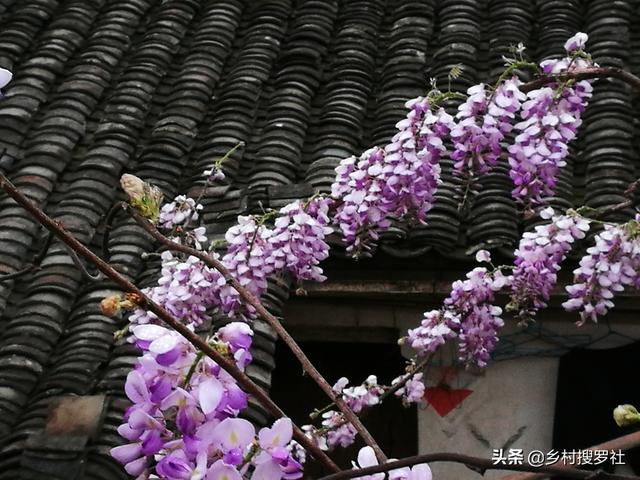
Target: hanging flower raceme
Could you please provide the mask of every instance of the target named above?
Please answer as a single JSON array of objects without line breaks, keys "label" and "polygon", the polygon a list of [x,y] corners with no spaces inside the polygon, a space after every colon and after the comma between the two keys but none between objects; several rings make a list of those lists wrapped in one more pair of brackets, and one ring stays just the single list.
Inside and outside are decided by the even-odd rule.
[{"label": "hanging flower raceme", "polygon": [[384,165],[385,151],[377,146],[364,152],[359,158],[350,157],[342,161],[336,169],[337,177],[332,187],[332,196],[343,201],[338,205],[335,217],[335,221],[342,233],[347,250],[357,256],[364,251],[370,250],[379,237],[379,232],[388,229],[392,223],[387,217],[389,213],[387,209],[388,203],[383,200],[384,180],[382,176]]},{"label": "hanging flower raceme", "polygon": [[[478,267],[467,274],[467,279],[463,281],[457,281],[452,284],[452,290],[450,295],[445,301],[445,308],[451,311],[460,321],[459,325],[458,338],[459,359],[466,364],[475,364],[483,368],[490,359],[490,355],[498,341],[497,332],[504,324],[501,318],[502,308],[493,305],[496,293],[508,284],[509,279],[503,275],[500,270],[490,271],[484,267]],[[479,257],[491,259],[486,251],[481,251]]]},{"label": "hanging flower raceme", "polygon": [[[322,414],[322,429],[318,430],[313,425],[303,425],[303,429],[310,438],[321,448],[325,450],[339,446],[344,448],[352,444],[355,440],[357,432],[351,423],[345,422],[345,418],[341,412],[330,410]],[[371,375],[360,385],[348,388],[349,380],[345,377],[340,378],[333,387],[333,391],[357,414],[364,409],[378,404],[384,390],[378,383],[376,375]]]},{"label": "hanging flower raceme", "polygon": [[583,239],[590,226],[590,221],[576,214],[568,215],[555,215],[553,209],[547,208],[541,211],[540,216],[546,220],[552,220],[548,224],[536,226],[534,232],[525,232],[515,252],[516,259],[511,282],[511,300],[507,308],[517,312],[523,322],[532,318],[539,309],[546,307],[552,291],[557,282],[557,273],[560,269],[560,264],[565,258],[575,240]]},{"label": "hanging flower raceme", "polygon": [[[209,358],[201,358],[190,343],[177,333],[159,325],[148,324],[131,327],[133,340],[144,353],[139,359],[134,370],[128,375],[125,385],[125,392],[133,404],[126,412],[124,424],[119,427],[118,432],[131,443],[113,449],[111,455],[125,465],[126,472],[137,477],[149,474],[155,467],[155,473],[161,478],[193,478],[179,475],[188,473],[193,476],[198,469],[202,476],[210,464],[225,452],[225,444],[219,440],[227,422],[245,422],[253,429],[249,422],[233,418],[247,405],[247,396],[230,376]],[[239,349],[233,345],[241,344],[247,348],[250,344],[250,334],[231,323],[219,331],[218,349],[228,351],[230,355]],[[236,446],[243,451],[248,450],[253,439],[253,433],[244,443]],[[244,369],[244,362],[240,361],[237,366]],[[219,338],[226,338],[228,342],[224,342]]]},{"label": "hanging flower raceme", "polygon": [[399,122],[396,126],[399,130],[385,148],[386,155],[383,175],[386,180],[384,184],[383,197],[388,204],[387,208],[391,217],[424,223],[427,213],[433,206],[435,192],[439,185],[441,169],[439,163],[441,157],[445,150],[443,139],[448,135],[453,124],[453,118],[440,108],[433,112],[428,98],[419,97],[407,102],[406,106],[410,109],[406,119]]},{"label": "hanging flower raceme", "polygon": [[273,234],[269,239],[273,253],[271,258],[275,270],[285,270],[295,279],[299,281],[307,280],[322,281],[326,279],[319,264],[329,256],[329,247],[324,238],[334,231],[329,225],[329,209],[333,201],[329,198],[317,197],[307,202],[298,200],[291,203],[280,210],[273,229]]},{"label": "hanging flower raceme", "polygon": [[[167,311],[187,325],[201,325],[207,318],[207,309],[214,307],[219,303],[220,285],[225,283],[221,274],[215,270],[207,266],[198,258],[191,256],[185,259],[175,256],[172,252],[166,251],[161,254],[161,274],[157,285],[143,290],[153,301],[163,306]],[[157,317],[151,312],[138,309],[128,318],[131,323],[136,324],[157,323]]]},{"label": "hanging flower raceme", "polygon": [[[222,261],[233,277],[244,287],[258,298],[267,290],[268,279],[275,271],[276,265],[273,259],[274,249],[271,240],[274,231],[258,221],[254,216],[239,216],[237,225],[230,228],[225,236],[228,246],[227,253],[223,256]],[[244,306],[239,294],[234,287],[225,283],[221,286],[220,297],[220,307],[224,313],[232,315],[242,314],[253,316],[253,309],[249,306]]]},{"label": "hanging flower raceme", "polygon": [[[149,324],[132,327],[132,333],[136,344],[144,353],[126,380],[125,392],[133,404],[126,412],[124,424],[117,431],[130,443],[112,449],[112,456],[125,465],[125,470],[132,476],[146,478],[153,473],[159,478],[169,480],[191,478],[243,478],[252,463],[256,468],[252,478],[274,480],[300,478],[302,468],[291,452],[292,425],[289,419],[279,419],[272,428],[262,429],[257,436],[253,425],[247,420],[236,418],[239,412],[247,406],[247,396],[238,386],[234,379],[209,358],[198,355],[193,346],[177,333],[158,325]],[[246,354],[251,344],[252,330],[245,324],[235,322],[220,328],[212,342],[215,349],[236,360],[237,367],[243,369],[246,365]]]},{"label": "hanging flower raceme", "polygon": [[[345,422],[345,418],[343,414],[335,410],[331,410],[322,414],[323,419],[321,423],[323,428],[323,434],[315,433],[316,441],[319,445],[323,445],[327,449],[332,449],[339,446],[345,448],[354,443],[357,435],[357,431],[350,422]],[[313,436],[314,429],[307,427],[307,431]],[[317,437],[319,436],[323,437],[320,441]]]},{"label": "hanging flower raceme", "polygon": [[[477,267],[466,275],[466,279],[453,282],[451,294],[445,301],[443,309],[426,312],[420,327],[409,330],[407,335],[402,341],[407,343],[421,356],[434,351],[448,340],[458,338],[459,359],[466,364],[475,364],[482,367],[486,365],[498,340],[496,331],[504,325],[501,318],[502,308],[493,305],[495,294],[509,283],[509,277],[504,276],[499,268],[491,271],[484,267]],[[483,250],[477,253],[476,260],[490,263],[489,253]]]},{"label": "hanging flower raceme", "polygon": [[460,319],[453,312],[446,310],[433,310],[425,313],[419,327],[408,330],[407,336],[402,340],[420,355],[423,356],[436,350],[447,341],[456,337],[460,326]]},{"label": "hanging flower raceme", "polygon": [[440,181],[440,171],[439,160],[445,149],[443,141],[453,124],[452,117],[441,108],[434,113],[430,108],[428,99],[420,97],[406,103],[410,111],[406,119],[397,124],[399,131],[385,149],[375,147],[366,151],[358,158],[350,157],[342,161],[336,169],[337,176],[332,188],[332,195],[338,202],[335,220],[341,231],[348,251],[356,256],[373,248],[381,232],[391,227],[390,217],[405,218],[424,223],[426,214],[432,207],[434,195]]},{"label": "hanging flower raceme", "polygon": [[[575,138],[577,130],[582,122],[581,117],[592,94],[591,80],[583,80],[577,82],[567,81],[556,84],[550,84],[542,88],[530,91],[527,95],[528,100],[522,106],[522,121],[515,125],[515,130],[519,132],[509,150],[510,175],[515,185],[512,195],[517,200],[527,205],[531,203],[540,203],[543,197],[552,195],[560,168],[564,167],[569,150],[568,143]],[[569,57],[561,60],[549,60],[540,64],[545,75],[556,75],[574,71],[578,69],[593,66],[593,64],[582,51],[587,34],[579,33],[565,44]]]},{"label": "hanging flower raceme", "polygon": [[501,144],[505,135],[511,131],[515,115],[519,110],[522,102],[526,97],[519,89],[520,82],[516,76],[499,83],[493,93],[489,92],[484,84],[475,85],[469,88],[467,100],[461,105],[456,116],[458,123],[451,129],[451,135],[454,145],[454,149],[451,156],[455,162],[454,166],[457,172],[468,178],[489,172],[499,160],[502,149]]},{"label": "hanging flower raceme", "polygon": [[[420,326],[409,331],[403,340],[421,356],[434,351],[448,340],[458,338],[458,351],[460,360],[469,366],[473,364],[483,367],[487,364],[498,341],[497,331],[504,323],[501,318],[502,308],[493,305],[495,294],[509,283],[509,277],[504,276],[499,269],[491,271],[483,267],[477,267],[467,274],[467,280],[456,280],[451,286],[451,293],[445,301],[443,309],[426,312]],[[488,251],[482,250],[476,256],[476,260],[490,263],[491,259]]]},{"label": "hanging flower raceme", "polygon": [[567,311],[580,311],[580,325],[588,320],[597,321],[598,317],[606,314],[614,305],[612,300],[615,294],[621,292],[628,287],[637,285],[640,262],[640,244],[638,240],[638,222],[639,216],[634,220],[625,225],[605,225],[605,229],[595,237],[595,245],[587,249],[587,254],[581,260],[579,266],[574,272],[574,283],[566,287],[570,299],[562,304]]}]

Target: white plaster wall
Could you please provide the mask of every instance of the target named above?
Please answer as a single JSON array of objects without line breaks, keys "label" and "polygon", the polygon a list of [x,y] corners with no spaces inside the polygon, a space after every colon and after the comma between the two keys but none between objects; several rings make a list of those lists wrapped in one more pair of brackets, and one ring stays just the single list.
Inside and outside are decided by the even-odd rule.
[{"label": "white plaster wall", "polygon": [[[453,410],[446,417],[441,417],[429,406],[422,407],[418,414],[419,451],[423,453],[449,451],[490,458],[493,448],[521,448],[526,452],[533,450],[547,451],[551,448],[558,365],[557,358],[539,358],[529,357],[495,363],[479,375],[473,375],[463,372],[451,382],[458,388],[468,388],[474,391],[459,407]],[[481,479],[480,475],[461,465],[440,463],[431,466],[437,480],[452,480]],[[487,472],[484,478],[497,478],[506,472]],[[430,369],[429,376],[433,378],[441,374],[437,369]]]}]

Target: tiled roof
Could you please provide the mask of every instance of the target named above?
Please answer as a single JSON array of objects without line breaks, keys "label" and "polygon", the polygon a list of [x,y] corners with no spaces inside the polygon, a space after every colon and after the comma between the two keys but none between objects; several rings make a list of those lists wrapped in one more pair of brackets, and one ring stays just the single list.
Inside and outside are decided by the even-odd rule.
[{"label": "tiled roof", "polygon": [[[203,217],[211,233],[223,232],[237,214],[280,205],[331,183],[336,162],[371,145],[384,143],[393,135],[395,123],[405,115],[404,101],[424,93],[432,76],[444,87],[452,65],[461,64],[464,72],[451,86],[460,91],[474,83],[496,79],[509,45],[524,42],[535,57],[561,53],[564,41],[579,29],[590,33],[589,49],[600,64],[624,66],[640,74],[640,4],[634,0],[509,0],[299,0],[0,0],[0,65],[16,74],[0,104],[0,139],[4,147],[0,167],[21,190],[86,243],[99,249],[102,220],[118,196],[118,180],[123,171],[135,174],[161,187],[168,198],[186,190],[199,195],[202,184],[201,172],[241,140],[246,143],[224,166],[230,184],[205,191]],[[63,478],[124,479],[121,468],[107,456],[108,449],[120,441],[115,431],[126,405],[121,386],[136,354],[128,345],[113,345],[113,332],[122,325],[100,314],[97,303],[114,288],[110,283],[84,281],[64,247],[55,242],[49,246],[40,269],[16,281],[0,282],[0,479]],[[637,169],[637,116],[628,87],[614,80],[597,88],[578,142],[552,203],[563,208],[582,201],[595,207],[618,202]],[[421,255],[433,248],[448,255],[472,245],[510,245],[520,236],[505,165],[483,178],[481,191],[464,219],[458,213],[459,183],[451,174],[451,162],[444,161],[444,180],[428,226],[408,231],[398,228],[386,236],[385,252],[404,256]],[[0,195],[0,273],[22,269],[43,244],[43,233],[27,213]],[[45,427],[48,401],[60,395],[108,394],[99,431],[63,436]],[[140,256],[153,247],[148,237],[130,221],[118,220],[110,234],[110,261],[139,284],[150,284],[157,272],[157,264]],[[266,387],[269,383],[275,337],[259,325],[251,374]],[[277,314],[288,295],[287,285],[273,282],[268,301]]]}]

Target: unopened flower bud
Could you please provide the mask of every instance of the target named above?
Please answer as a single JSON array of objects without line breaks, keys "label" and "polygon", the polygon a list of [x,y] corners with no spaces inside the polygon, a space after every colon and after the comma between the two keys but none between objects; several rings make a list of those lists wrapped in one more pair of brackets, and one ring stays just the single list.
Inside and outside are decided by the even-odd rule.
[{"label": "unopened flower bud", "polygon": [[140,295],[135,293],[126,293],[120,305],[121,308],[127,310],[131,310],[137,307],[141,299]]},{"label": "unopened flower bud", "polygon": [[628,426],[640,422],[640,414],[634,406],[629,404],[623,404],[625,405],[620,405],[614,409],[613,414],[614,419],[617,425],[621,427]]},{"label": "unopened flower bud", "polygon": [[122,174],[120,181],[121,187],[131,200],[141,200],[144,195],[144,188],[145,182],[138,177],[134,175],[128,174]]},{"label": "unopened flower bud", "polygon": [[121,296],[118,294],[106,297],[102,300],[100,304],[100,308],[102,313],[107,316],[112,317],[119,313],[121,309],[120,305],[121,301]]},{"label": "unopened flower bud", "polygon": [[138,210],[142,215],[153,223],[157,223],[160,211],[160,206],[163,196],[161,191],[156,187],[145,182],[136,176],[129,174],[123,174],[120,182],[123,189],[129,197],[130,204]]},{"label": "unopened flower bud", "polygon": [[114,294],[103,299],[100,304],[100,307],[103,314],[111,317],[116,315],[123,310],[127,311],[132,310],[138,306],[140,299],[140,295],[133,293],[128,293],[124,295],[118,294]]}]

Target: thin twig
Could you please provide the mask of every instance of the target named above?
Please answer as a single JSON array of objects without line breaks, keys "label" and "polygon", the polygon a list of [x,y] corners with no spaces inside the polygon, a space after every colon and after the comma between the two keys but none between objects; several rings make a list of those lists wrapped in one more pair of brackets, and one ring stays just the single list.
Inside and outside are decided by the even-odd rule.
[{"label": "thin twig", "polygon": [[596,219],[636,206],[636,191],[640,186],[640,178],[628,184],[630,185],[625,190],[623,194],[628,200],[609,206],[597,209],[586,206],[578,208],[577,212],[591,219]]},{"label": "thin twig", "polygon": [[98,281],[104,279],[104,276],[99,270],[95,275],[91,274],[82,262],[77,253],[69,246],[65,245],[65,247],[75,265],[80,271],[84,280],[91,281]]},{"label": "thin twig", "polygon": [[333,391],[332,387],[314,366],[296,342],[282,325],[279,320],[266,309],[260,300],[239,283],[225,266],[218,260],[205,252],[174,242],[163,235],[145,218],[133,208],[126,206],[127,210],[136,221],[140,225],[156,240],[171,250],[178,251],[198,258],[206,264],[220,272],[229,285],[233,287],[247,304],[253,307],[260,317],[266,321],[276,332],[289,348],[300,362],[304,370],[336,405],[361,436],[364,442],[373,448],[380,461],[384,462],[387,458],[373,437],[350,407]]},{"label": "thin twig", "polygon": [[23,276],[39,268],[41,263],[45,256],[52,242],[54,237],[53,233],[48,232],[45,242],[43,246],[38,253],[34,258],[32,262],[22,269],[12,273],[6,274],[0,276],[0,283]]},{"label": "thin twig", "polygon": [[625,191],[624,195],[627,199],[627,200],[618,204],[614,205],[610,207],[604,207],[598,211],[598,216],[604,217],[609,214],[635,206],[636,202],[635,197],[636,192],[640,186],[640,178],[630,184]]},{"label": "thin twig", "polygon": [[[409,369],[400,380],[384,391],[384,393],[378,398],[378,402],[373,407],[380,405],[389,397],[399,390],[412,378],[421,370],[426,366],[433,356],[430,354],[423,358],[417,363],[408,368]],[[350,422],[344,418],[335,425],[329,428],[321,429],[321,431],[328,431],[337,429]],[[323,408],[314,412],[314,414],[321,414],[336,405],[332,403],[327,405]],[[360,418],[364,418],[373,408],[362,409],[359,415]],[[315,418],[318,416],[316,415],[310,418]]]},{"label": "thin twig", "polygon": [[418,373],[428,364],[432,357],[432,354],[427,355],[416,364],[404,375],[400,381],[393,385],[387,390],[379,397],[379,403],[381,403],[400,389],[417,373]]},{"label": "thin twig", "polygon": [[20,270],[11,273],[0,275],[0,283],[8,281],[25,275],[39,268],[38,264],[29,264]]},{"label": "thin twig", "polygon": [[[285,413],[273,402],[266,392],[237,367],[234,362],[222,355],[213,348],[203,339],[174,317],[161,306],[149,298],[140,289],[101,258],[86,247],[65,229],[59,222],[52,219],[18,190],[4,175],[0,172],[0,187],[20,205],[26,209],[41,224],[77,253],[88,261],[96,265],[98,269],[122,288],[126,292],[135,294],[140,298],[139,306],[154,313],[157,317],[183,336],[187,341],[214,361],[237,381],[239,386],[254,397],[270,414],[277,418],[285,417]],[[337,465],[304,434],[298,427],[294,425],[294,438],[330,471],[339,471]]]},{"label": "thin twig", "polygon": [[571,72],[555,75],[546,75],[535,79],[520,86],[520,90],[526,93],[544,86],[550,83],[561,81],[572,80],[578,81],[588,79],[616,78],[625,82],[638,92],[640,92],[640,78],[627,71],[620,68],[612,67],[587,67],[589,68],[576,69]]},{"label": "thin twig", "polygon": [[110,209],[105,217],[104,222],[104,232],[102,242],[102,257],[108,261],[110,257],[109,248],[109,244],[110,232],[112,228],[112,225],[117,213],[123,210],[122,207],[122,202],[116,202]]},{"label": "thin twig", "polygon": [[555,466],[535,466],[525,461],[519,464],[509,465],[502,463],[494,463],[492,460],[460,454],[444,452],[418,455],[376,466],[343,471],[320,478],[319,480],[339,480],[360,477],[425,463],[449,462],[462,464],[482,475],[489,470],[507,470],[514,471],[535,472],[547,475],[558,475],[564,478],[579,479],[626,480],[640,480],[640,477],[610,474],[603,471],[595,471]]},{"label": "thin twig", "polygon": [[[600,450],[615,451],[619,450],[624,451],[640,446],[640,431],[618,437],[603,443],[584,449],[585,450]],[[539,480],[548,476],[547,474],[540,472],[535,473],[515,474],[502,477],[498,480]]]}]

